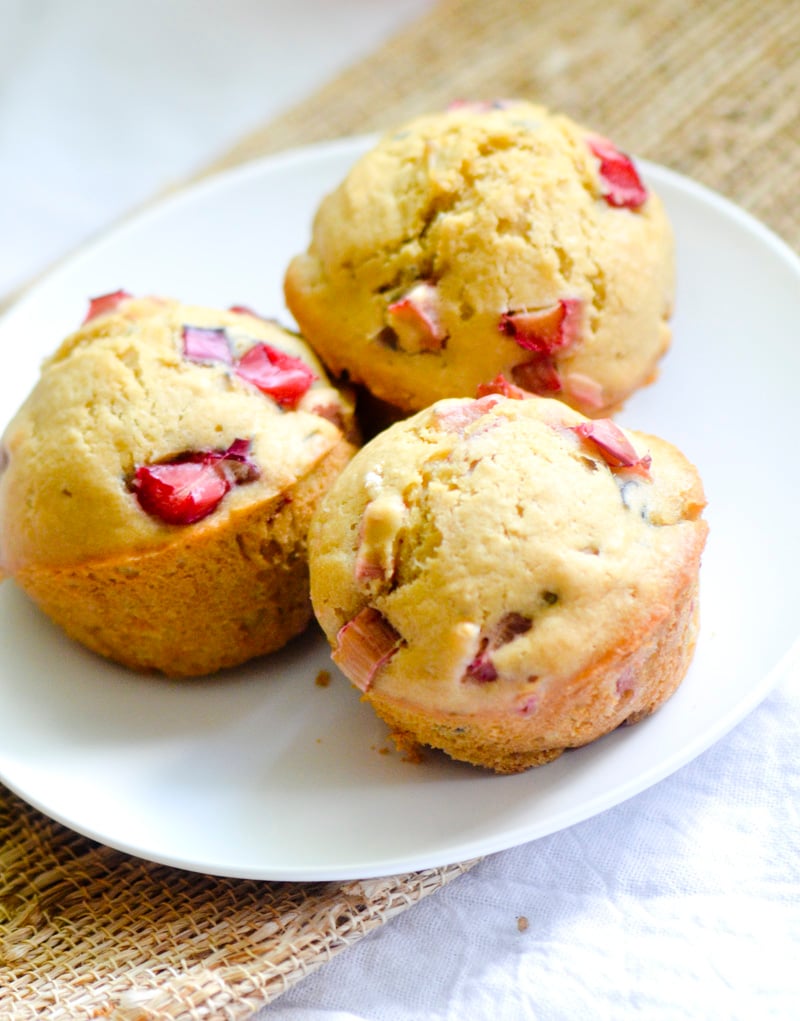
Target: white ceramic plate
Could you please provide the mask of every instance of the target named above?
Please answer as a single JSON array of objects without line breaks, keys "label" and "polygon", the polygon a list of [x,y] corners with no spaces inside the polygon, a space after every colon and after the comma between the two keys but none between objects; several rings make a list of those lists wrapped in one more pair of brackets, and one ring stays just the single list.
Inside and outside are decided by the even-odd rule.
[{"label": "white ceramic plate", "polygon": [[[679,287],[673,346],[657,383],[628,403],[623,423],[670,437],[700,466],[706,484],[711,532],[702,570],[702,633],[693,665],[678,694],[653,717],[534,771],[511,777],[492,776],[430,753],[422,764],[409,764],[390,748],[385,729],[332,666],[316,629],[274,657],[225,675],[184,683],[136,675],[101,661],[64,638],[9,581],[0,587],[0,778],[29,803],[85,835],[150,860],[214,874],[280,880],[344,879],[388,874],[439,865],[499,850],[561,829],[610,807],[664,778],[727,733],[800,658],[794,591],[800,558],[796,510],[796,382],[800,377],[800,262],[781,241],[725,200],[662,168],[643,165],[647,176],[666,202],[677,235]],[[5,424],[36,378],[38,363],[83,317],[87,297],[123,287],[134,293],[160,293],[211,305],[246,304],[286,320],[280,285],[287,259],[306,245],[313,210],[322,194],[334,186],[369,140],[356,139],[285,154],[209,181],[139,217],[61,267],[27,295],[0,323],[0,421]],[[329,687],[314,684],[321,668],[333,670]]]}]

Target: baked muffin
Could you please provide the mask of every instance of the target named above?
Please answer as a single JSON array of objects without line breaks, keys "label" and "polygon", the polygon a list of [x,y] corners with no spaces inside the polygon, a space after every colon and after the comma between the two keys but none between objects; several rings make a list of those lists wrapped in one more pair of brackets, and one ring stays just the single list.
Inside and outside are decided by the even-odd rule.
[{"label": "baked muffin", "polygon": [[205,674],[274,650],[305,628],[311,616],[306,559],[307,525],[316,502],[354,452],[351,402],[330,384],[315,357],[298,337],[246,310],[222,311],[118,293],[94,300],[86,321],[43,366],[39,381],[6,430],[2,442],[4,469],[0,478],[0,565],[66,633],[100,654],[137,669],[155,669],[174,676]]},{"label": "baked muffin", "polygon": [[[539,765],[654,711],[676,690],[691,660],[698,626],[698,570],[706,535],[703,488],[695,468],[672,445],[658,438],[622,429],[608,419],[591,420],[556,400],[489,393],[479,399],[446,399],[392,427],[366,444],[331,487],[312,523],[309,535],[311,594],[315,612],[333,648],[333,658],[406,749],[422,744],[443,750],[454,758],[508,774]],[[502,382],[494,388],[516,393]]]},{"label": "baked muffin", "polygon": [[528,102],[457,104],[446,112],[418,118],[386,136],[356,164],[316,211],[310,247],[291,261],[285,277],[285,300],[305,336],[333,373],[364,384],[373,394],[408,414],[444,397],[473,396],[477,386],[501,373],[530,392],[559,398],[593,418],[605,415],[655,376],[657,363],[669,345],[674,267],[672,232],[660,199],[643,183],[632,161],[609,142],[563,117]]}]

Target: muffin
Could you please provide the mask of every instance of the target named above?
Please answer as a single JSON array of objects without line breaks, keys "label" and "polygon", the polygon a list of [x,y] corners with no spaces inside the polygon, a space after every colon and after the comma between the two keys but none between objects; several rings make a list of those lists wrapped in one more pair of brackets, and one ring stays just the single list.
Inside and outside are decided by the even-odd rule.
[{"label": "muffin", "polygon": [[587,415],[602,418],[655,376],[657,363],[669,345],[674,269],[672,232],[659,197],[643,182],[632,160],[608,141],[566,118],[527,102],[459,103],[443,113],[421,117],[390,133],[358,161],[337,188],[323,199],[316,213],[309,249],[293,258],[285,274],[285,301],[304,334],[334,375],[345,375],[406,414],[442,398],[474,395],[477,386],[501,374],[531,392],[560,399]]},{"label": "muffin", "polygon": [[707,528],[700,515],[706,501],[697,471],[678,450],[662,439],[620,428],[608,419],[591,420],[552,398],[527,397],[501,384],[480,399],[446,399],[393,426],[366,444],[332,485],[312,523],[309,535],[311,594],[315,612],[332,646],[334,660],[391,729],[400,747],[432,746],[454,758],[508,774],[550,761],[569,748],[585,745],[624,723],[633,723],[656,710],[676,689],[689,666],[698,628],[698,571]]},{"label": "muffin", "polygon": [[65,632],[97,653],[131,667],[176,676],[203,675],[277,649],[305,628],[311,617],[306,550],[307,529],[313,507],[355,451],[350,399],[332,387],[319,363],[300,338],[244,309],[222,311],[118,292],[93,300],[86,320],[43,366],[39,381],[3,434],[0,485],[0,565]]}]

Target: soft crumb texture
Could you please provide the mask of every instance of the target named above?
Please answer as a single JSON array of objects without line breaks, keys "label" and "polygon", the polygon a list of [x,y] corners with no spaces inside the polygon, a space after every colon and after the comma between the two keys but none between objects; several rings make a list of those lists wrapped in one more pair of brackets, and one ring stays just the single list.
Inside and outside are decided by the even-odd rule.
[{"label": "soft crumb texture", "polygon": [[[334,658],[407,749],[416,743],[441,748],[454,757],[509,773],[543,762],[653,711],[676,689],[688,666],[696,638],[698,569],[707,529],[700,517],[705,501],[698,473],[674,447],[658,438],[609,426],[604,447],[580,434],[588,419],[559,402],[537,398],[519,400],[493,395],[477,400],[445,400],[380,434],[359,452],[325,497],[309,533],[311,592],[315,612],[332,645]],[[630,453],[628,466],[614,465],[617,439]],[[384,529],[375,528],[374,517],[383,517]]]},{"label": "soft crumb texture", "polygon": [[[304,628],[310,618],[306,550],[307,523],[319,498],[353,453],[349,435],[353,419],[351,403],[330,385],[319,362],[297,336],[255,315],[209,309],[160,299],[130,299],[83,324],[43,366],[39,382],[8,427],[2,440],[6,466],[0,478],[0,564],[66,632],[98,653],[139,669],[157,669],[173,675],[203,674],[275,649]],[[214,511],[192,524],[170,524],[143,509],[132,486],[138,466],[160,464],[191,452],[227,450],[236,440],[247,440],[255,477],[231,487]],[[302,360],[315,378],[290,410],[233,371],[237,360],[260,343]],[[216,356],[187,355],[187,328],[198,336],[225,340],[228,362]]]},{"label": "soft crumb texture", "polygon": [[422,117],[387,135],[354,166],[341,185],[319,205],[308,250],[292,259],[285,278],[286,302],[309,341],[333,372],[363,384],[377,397],[409,413],[444,397],[475,396],[477,387],[501,374],[530,391],[559,398],[588,415],[599,416],[620,405],[633,390],[651,381],[669,343],[674,281],[673,241],[670,226],[658,196],[642,185],[630,160],[569,119],[526,102],[463,104],[444,113]]}]

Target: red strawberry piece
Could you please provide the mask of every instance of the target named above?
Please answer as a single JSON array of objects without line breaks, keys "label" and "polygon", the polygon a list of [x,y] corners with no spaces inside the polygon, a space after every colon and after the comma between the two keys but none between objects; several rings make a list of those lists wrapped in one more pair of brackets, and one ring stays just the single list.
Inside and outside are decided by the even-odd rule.
[{"label": "red strawberry piece", "polygon": [[387,306],[387,318],[398,339],[399,346],[408,352],[431,351],[441,350],[447,338],[447,333],[440,319],[438,292],[436,286],[428,282],[419,282],[398,300]]},{"label": "red strawberry piece", "polygon": [[225,328],[212,328],[184,325],[182,330],[183,346],[183,356],[190,360],[204,363],[213,362],[222,362],[230,365],[233,359],[229,340]]},{"label": "red strawberry piece", "polygon": [[522,347],[535,353],[549,355],[572,346],[579,338],[581,303],[579,299],[567,297],[548,307],[528,311],[524,310],[504,313],[500,317],[499,327],[502,333],[511,338]]},{"label": "red strawberry piece", "polygon": [[336,638],[336,645],[331,657],[350,680],[363,692],[368,691],[377,673],[391,658],[403,643],[401,637],[385,617],[377,609],[367,606],[338,630]]},{"label": "red strawberry piece", "polygon": [[639,208],[648,199],[647,191],[630,157],[618,150],[609,140],[599,136],[587,137],[587,146],[600,162],[599,174],[603,183],[605,200],[614,207]]},{"label": "red strawberry piece", "polygon": [[507,397],[513,399],[525,399],[530,397],[531,393],[512,383],[507,380],[504,375],[498,374],[494,379],[488,382],[479,384],[475,395],[479,398],[493,394]]},{"label": "red strawberry piece", "polygon": [[263,343],[258,343],[246,351],[237,364],[235,371],[242,378],[253,385],[285,407],[294,408],[310,387],[317,376],[302,360]]},{"label": "red strawberry piece", "polygon": [[250,443],[245,440],[236,440],[227,451],[211,451],[189,452],[170,461],[137,467],[131,486],[143,510],[169,524],[184,525],[196,522],[212,513],[232,486],[254,480],[261,473],[249,456]]},{"label": "red strawberry piece", "polygon": [[538,395],[544,395],[562,390],[562,382],[553,359],[545,354],[524,363],[512,367],[512,375],[515,382],[523,389]]},{"label": "red strawberry piece", "polygon": [[578,436],[588,441],[595,447],[612,470],[629,470],[648,478],[651,459],[649,455],[639,456],[632,444],[620,428],[610,419],[597,419],[586,421],[570,427]]},{"label": "red strawberry piece", "polygon": [[117,291],[95,297],[90,299],[88,310],[82,325],[99,316],[113,312],[124,301],[129,299],[133,296],[124,290],[117,290]]}]

